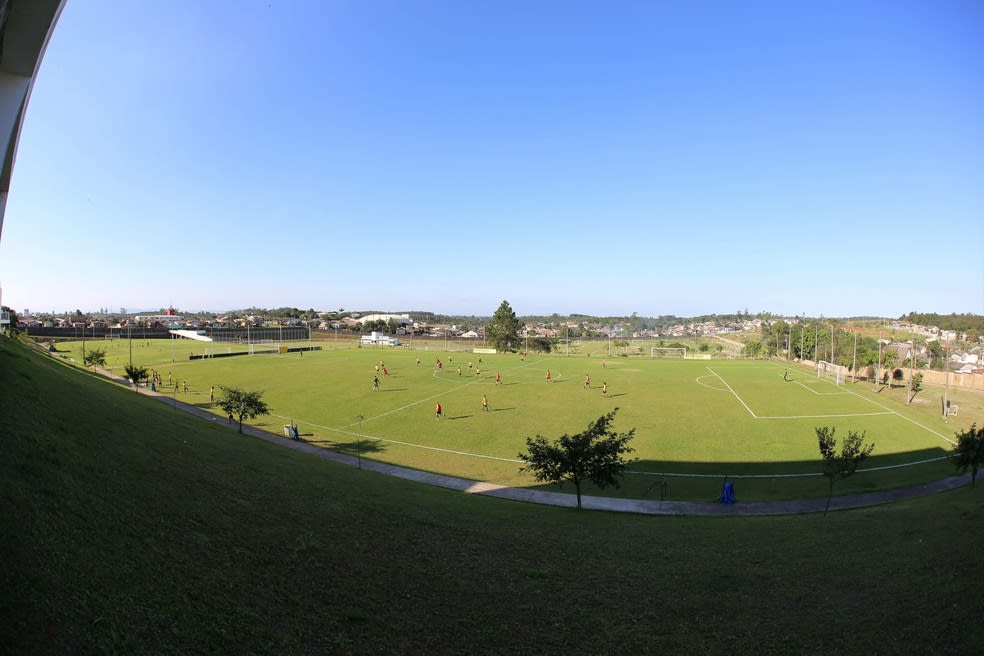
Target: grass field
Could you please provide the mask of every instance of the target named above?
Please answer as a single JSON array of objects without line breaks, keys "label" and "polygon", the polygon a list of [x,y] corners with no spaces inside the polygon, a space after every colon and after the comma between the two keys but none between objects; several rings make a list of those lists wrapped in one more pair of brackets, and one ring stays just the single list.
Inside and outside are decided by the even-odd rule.
[{"label": "grass field", "polygon": [[[273,413],[253,423],[279,434],[284,423],[296,423],[304,440],[333,449],[362,451],[366,457],[435,472],[511,485],[534,485],[530,476],[520,472],[517,454],[525,448],[524,437],[541,434],[551,438],[583,429],[592,420],[617,407],[616,430],[636,429],[635,458],[622,490],[604,493],[636,497],[653,496],[663,481],[670,498],[715,499],[724,475],[737,478],[740,499],[763,499],[820,496],[826,493],[825,481],[818,474],[815,426],[833,425],[842,437],[849,430],[864,431],[876,448],[864,471],[837,488],[840,494],[936,480],[954,472],[944,458],[955,432],[980,416],[981,400],[972,394],[961,400],[962,416],[946,424],[936,415],[936,392],[927,391],[912,405],[903,404],[900,390],[875,391],[870,384],[835,385],[809,371],[778,362],[727,360],[679,360],[573,355],[448,353],[442,349],[330,349],[313,352],[188,360],[188,355],[246,347],[194,342],[123,342],[89,342],[88,348],[108,348],[108,366],[118,375],[131,356],[136,364],[159,370],[165,383],[160,392],[207,408],[211,387],[233,386],[262,391]],[[61,344],[64,358],[81,362],[81,343]],[[434,404],[443,405],[444,419],[435,420]],[[482,395],[488,398],[489,412],[482,411]],[[380,390],[373,391],[373,376],[380,378]],[[389,376],[375,369],[382,361]]]},{"label": "grass field", "polygon": [[978,654],[983,648],[980,540],[984,496],[968,487],[912,501],[828,515],[726,518],[657,517],[577,511],[468,495],[373,474],[241,436],[221,422],[204,422],[0,339],[0,654]]}]

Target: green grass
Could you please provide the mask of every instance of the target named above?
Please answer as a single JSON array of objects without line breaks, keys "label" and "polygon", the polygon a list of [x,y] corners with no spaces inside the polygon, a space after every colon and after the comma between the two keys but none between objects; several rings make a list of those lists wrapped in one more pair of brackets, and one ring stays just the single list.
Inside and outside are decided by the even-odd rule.
[{"label": "green grass", "polygon": [[54,362],[0,339],[0,509],[0,652],[15,654],[112,653],[554,654],[677,653],[726,654],[975,654],[984,648],[981,539],[984,508],[981,492],[969,488],[890,506],[822,515],[727,519],[652,517],[583,512],[470,496],[355,470],[237,434],[220,422],[212,425]]},{"label": "green grass", "polygon": [[[109,349],[109,365],[119,375],[132,354],[135,363],[159,370],[166,382],[189,383],[188,394],[165,384],[161,391],[207,408],[210,388],[229,385],[262,391],[274,414],[256,419],[255,424],[279,434],[284,423],[296,422],[305,441],[342,451],[357,443],[371,443],[370,458],[419,469],[508,485],[532,486],[536,483],[520,470],[517,454],[525,448],[524,437],[541,434],[551,438],[583,429],[589,422],[618,406],[616,430],[636,429],[635,457],[621,489],[588,492],[638,498],[654,498],[662,481],[670,498],[696,500],[717,498],[724,474],[737,478],[739,499],[782,499],[825,496],[828,488],[819,473],[815,426],[832,424],[842,436],[849,430],[864,431],[877,448],[860,473],[836,487],[837,494],[854,493],[926,482],[953,474],[944,457],[955,429],[970,423],[981,398],[972,399],[957,423],[944,424],[928,391],[913,405],[905,405],[897,390],[875,391],[868,383],[837,387],[807,371],[775,362],[714,360],[692,361],[556,354],[542,355],[447,353],[440,343],[417,343],[414,350],[336,348],[304,354],[249,356],[188,361],[188,355],[210,349],[217,353],[244,347],[184,341],[173,342],[89,342],[89,346]],[[81,343],[62,344],[66,360],[81,361]],[[373,393],[371,381],[382,358],[391,376],[380,374],[381,389]],[[446,419],[435,422],[433,407],[440,400]],[[489,398],[490,412],[481,411],[482,394]],[[582,388],[585,374],[591,376],[590,390]],[[496,371],[502,374],[503,385],[494,384]],[[603,396],[600,387],[607,382],[610,394]],[[885,470],[916,461],[924,464]],[[440,371],[434,367],[436,357],[445,365]],[[544,381],[549,368],[554,382]],[[782,379],[788,368],[792,381]]]}]

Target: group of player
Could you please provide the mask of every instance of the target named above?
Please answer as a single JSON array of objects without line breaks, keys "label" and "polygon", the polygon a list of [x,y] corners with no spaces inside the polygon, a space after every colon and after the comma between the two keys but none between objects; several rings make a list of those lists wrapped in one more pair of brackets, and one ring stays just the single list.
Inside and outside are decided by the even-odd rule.
[{"label": "group of player", "polygon": [[[377,392],[380,388],[379,374],[381,370],[384,376],[389,376],[389,372],[382,360],[375,364],[376,375],[373,377],[372,390]],[[435,405],[435,416],[438,421],[444,416],[443,405],[438,401]],[[483,393],[481,401],[482,411],[489,412],[489,405],[487,395]],[[591,382],[589,374],[585,374],[583,388],[586,390],[591,389]],[[441,358],[435,358],[435,370],[442,371],[444,366]],[[602,382],[602,395],[608,397],[608,382]],[[553,383],[553,373],[548,369],[545,376],[548,383]],[[497,372],[495,376],[495,385],[502,385],[501,372]],[[481,375],[480,367],[474,367],[476,377]],[[462,373],[462,368],[458,366],[455,371],[459,377]],[[449,364],[453,364],[453,356],[449,355],[447,359]],[[420,367],[421,361],[419,356],[416,360],[416,366]],[[474,368],[470,360],[467,364],[468,369]],[[482,364],[482,358],[478,357],[478,364]]]}]

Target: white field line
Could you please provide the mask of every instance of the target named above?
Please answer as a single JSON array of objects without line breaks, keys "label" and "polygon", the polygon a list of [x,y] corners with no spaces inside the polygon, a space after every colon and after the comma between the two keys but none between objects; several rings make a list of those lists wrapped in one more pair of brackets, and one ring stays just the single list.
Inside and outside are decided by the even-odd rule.
[{"label": "white field line", "polygon": [[871,412],[869,413],[858,413],[836,414],[805,415],[787,416],[757,416],[756,419],[796,419],[819,418],[833,418],[856,417],[870,416],[887,415],[894,414],[891,412]]},{"label": "white field line", "polygon": [[749,413],[753,418],[758,418],[755,414],[751,409],[741,398],[729,384],[715,371],[709,367],[706,368],[722,382],[741,404]]},{"label": "white field line", "polygon": [[802,387],[810,392],[815,395],[822,396],[842,395],[846,395],[850,393],[845,391],[835,392],[818,392],[809,386],[799,382],[800,381],[793,381],[798,385]]},{"label": "white field line", "polygon": [[695,382],[699,385],[706,387],[715,391],[719,391],[726,392],[727,390],[720,387],[715,387],[702,382],[702,379],[710,377],[711,376],[700,376],[695,379]]},{"label": "white field line", "polygon": [[[521,460],[453,450],[384,438],[339,428],[334,428],[308,422],[304,422],[306,425],[322,429],[331,432],[357,437],[367,438],[374,441],[400,445],[415,448],[470,457],[517,463],[523,462]],[[286,418],[280,415],[274,415],[271,416]]]},{"label": "white field line", "polygon": [[[469,382],[458,385],[450,390],[424,398],[383,413],[340,427],[331,427],[300,419],[301,423],[330,432],[372,439],[376,441],[440,452],[486,459],[519,463],[520,460],[453,450],[379,437],[349,430],[354,426],[360,426],[364,423],[396,413],[429,401],[443,394],[479,383],[480,379],[470,379]],[[536,362],[531,361],[506,370],[510,371],[530,366]],[[294,418],[272,413],[271,416],[292,420]],[[436,368],[432,375],[436,377],[439,373]],[[444,372],[443,368],[440,373]]]},{"label": "white field line", "polygon": [[871,399],[865,397],[852,390],[847,390],[848,392],[881,408],[939,437],[954,447],[956,442],[944,435],[928,427],[923,425],[916,421]]}]

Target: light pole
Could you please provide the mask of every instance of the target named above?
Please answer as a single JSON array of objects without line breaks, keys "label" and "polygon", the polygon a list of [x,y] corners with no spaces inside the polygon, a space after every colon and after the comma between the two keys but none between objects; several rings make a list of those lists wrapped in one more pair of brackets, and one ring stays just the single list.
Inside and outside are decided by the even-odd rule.
[{"label": "light pole", "polygon": [[817,375],[819,378],[819,366],[817,358],[818,356],[819,325],[820,323],[815,323],[815,340],[814,347],[815,345],[814,361],[814,365],[817,371]]},{"label": "light pole", "polygon": [[948,358],[947,351],[948,351],[946,342],[944,342],[944,384],[943,407],[942,406],[944,420],[946,423],[948,416],[948,382],[949,378],[948,373]]},{"label": "light pole", "polygon": [[854,334],[854,341],[852,361],[852,383],[856,381],[856,362],[857,340],[857,333],[855,329]]},{"label": "light pole", "polygon": [[[129,364],[132,369],[132,328],[128,323],[128,331],[129,353]],[[84,335],[84,330],[83,333]]]},{"label": "light pole", "polygon": [[880,384],[879,382],[881,374],[882,362],[882,349],[881,336],[879,332],[878,343],[878,363],[875,376],[875,388],[878,392],[880,388]]}]

